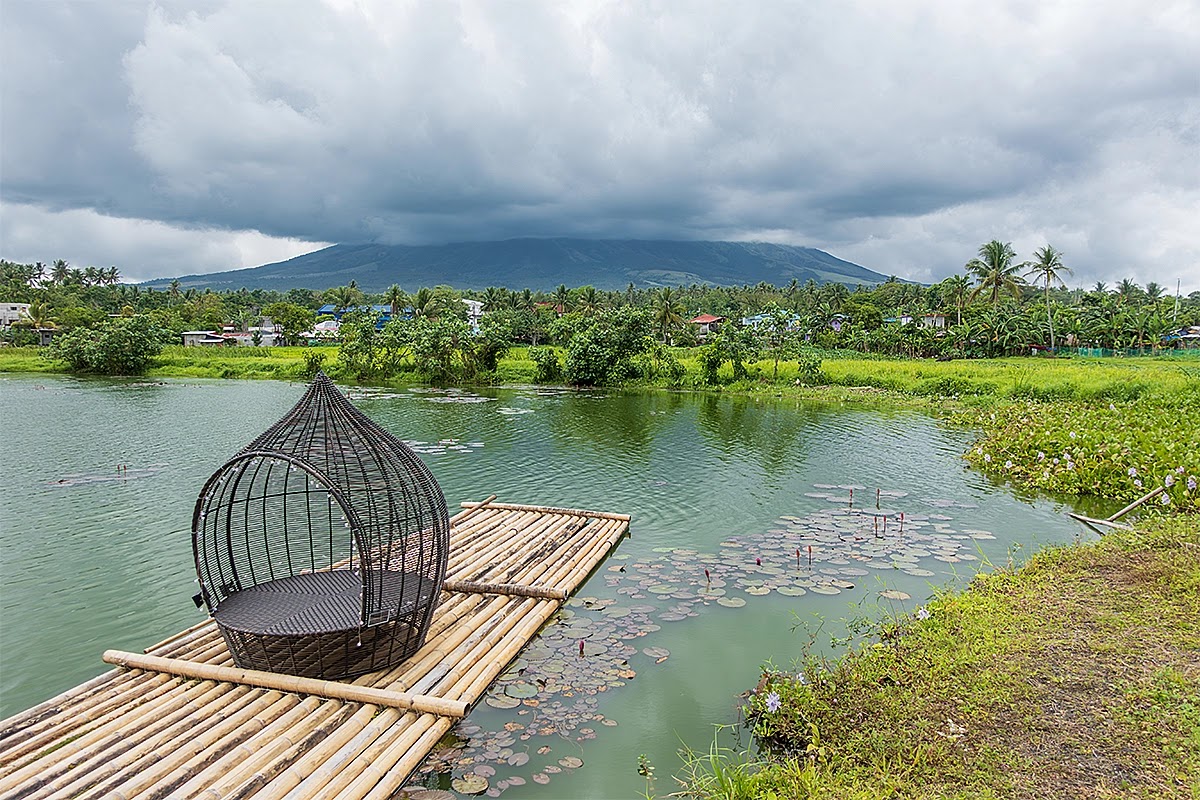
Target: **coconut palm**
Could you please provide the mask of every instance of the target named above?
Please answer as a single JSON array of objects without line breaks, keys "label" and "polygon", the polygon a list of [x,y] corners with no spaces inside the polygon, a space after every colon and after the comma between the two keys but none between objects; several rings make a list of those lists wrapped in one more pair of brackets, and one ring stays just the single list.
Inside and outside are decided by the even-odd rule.
[{"label": "coconut palm", "polygon": [[489,312],[497,310],[503,303],[506,290],[493,286],[489,286],[484,291],[482,301],[484,310]]},{"label": "coconut palm", "polygon": [[55,284],[62,285],[68,281],[71,271],[68,262],[62,259],[58,259],[53,262],[53,266],[51,272],[51,279]]},{"label": "coconut palm", "polygon": [[1033,277],[1043,285],[1050,339],[1050,350],[1055,352],[1055,339],[1049,293],[1052,284],[1065,288],[1066,284],[1061,278],[1060,273],[1072,274],[1072,271],[1063,264],[1061,253],[1048,244],[1035,252],[1035,261],[1024,264],[1031,269],[1026,273],[1026,277]]},{"label": "coconut palm", "polygon": [[1141,295],[1141,289],[1135,282],[1125,277],[1118,285],[1115,292],[1119,305],[1123,306],[1130,305]]},{"label": "coconut palm", "polygon": [[362,292],[358,290],[356,285],[347,285],[330,288],[325,293],[326,299],[334,306],[335,314],[356,306],[362,302],[363,298]]},{"label": "coconut palm", "polygon": [[678,299],[670,287],[663,287],[661,291],[655,295],[655,301],[653,321],[656,330],[665,344],[670,344],[671,332],[683,324],[682,309]]},{"label": "coconut palm", "polygon": [[412,298],[412,302],[414,317],[422,318],[431,316],[433,311],[433,297],[432,290],[428,287],[419,287],[417,292]]},{"label": "coconut palm", "polygon": [[581,288],[575,301],[574,310],[579,312],[585,316],[591,316],[600,310],[602,304],[597,291],[594,286],[587,285]]},{"label": "coconut palm", "polygon": [[399,319],[401,309],[407,303],[408,297],[402,288],[397,284],[391,284],[384,293],[384,302],[390,305],[391,315],[391,320]]},{"label": "coconut palm", "polygon": [[965,275],[956,274],[949,277],[942,282],[944,299],[953,303],[957,313],[957,324],[962,325],[962,310],[966,303],[970,286],[969,281]]},{"label": "coconut palm", "polygon": [[969,299],[973,301],[983,295],[987,295],[993,307],[998,306],[1002,294],[1009,294],[1015,299],[1020,297],[1020,277],[1016,274],[1020,268],[1020,264],[1014,263],[1016,255],[1010,243],[1003,243],[997,240],[993,240],[979,247],[979,258],[973,259],[966,264],[966,270],[979,281]]},{"label": "coconut palm", "polygon": [[570,299],[570,291],[564,284],[560,284],[555,290],[553,296],[553,301],[556,307],[556,311],[560,313],[565,312]]}]

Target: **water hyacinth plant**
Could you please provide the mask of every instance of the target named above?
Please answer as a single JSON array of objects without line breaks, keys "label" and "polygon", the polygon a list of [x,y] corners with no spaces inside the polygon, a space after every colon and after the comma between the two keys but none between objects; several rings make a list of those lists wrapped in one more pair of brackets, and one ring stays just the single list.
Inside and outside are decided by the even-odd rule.
[{"label": "water hyacinth plant", "polygon": [[966,455],[966,459],[980,470],[1025,486],[1061,494],[1100,496],[1128,503],[1161,486],[1165,490],[1157,505],[1178,510],[1196,510],[1200,505],[1196,476],[1200,474],[1200,423],[1177,407],[1139,402],[1082,408],[1077,404],[1025,402],[987,410],[967,410],[955,415],[958,421],[981,427],[983,438]]}]

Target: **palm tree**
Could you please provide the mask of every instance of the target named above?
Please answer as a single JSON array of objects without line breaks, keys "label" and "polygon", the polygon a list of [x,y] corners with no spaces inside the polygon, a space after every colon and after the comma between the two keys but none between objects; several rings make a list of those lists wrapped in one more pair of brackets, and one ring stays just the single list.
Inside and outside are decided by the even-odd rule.
[{"label": "palm tree", "polygon": [[53,262],[51,274],[51,280],[56,284],[61,285],[65,284],[70,276],[71,271],[68,262],[62,259],[58,259]]},{"label": "palm tree", "polygon": [[1050,338],[1050,346],[1051,352],[1055,351],[1055,338],[1050,304],[1049,291],[1052,284],[1065,288],[1065,284],[1060,275],[1061,271],[1072,275],[1072,271],[1062,263],[1062,254],[1048,244],[1035,252],[1035,261],[1024,264],[1031,269],[1026,273],[1026,277],[1034,277],[1043,284]]},{"label": "palm tree", "polygon": [[408,299],[407,295],[401,287],[397,284],[391,284],[384,293],[384,302],[390,305],[391,309],[391,319],[395,320],[399,318],[401,309]]},{"label": "palm tree", "polygon": [[1123,306],[1128,304],[1138,296],[1141,292],[1140,287],[1130,279],[1127,278],[1122,280],[1115,291],[1116,296],[1119,304]]},{"label": "palm tree", "polygon": [[973,259],[966,264],[966,271],[979,280],[979,284],[969,297],[973,301],[983,294],[987,294],[993,307],[998,306],[1001,294],[1011,294],[1015,299],[1020,297],[1020,278],[1016,274],[1021,265],[1013,262],[1016,255],[1010,243],[1003,243],[997,240],[993,240],[979,247],[979,258]]},{"label": "palm tree", "polygon": [[120,280],[120,276],[118,268],[114,266],[110,266],[109,268],[102,270],[103,274],[103,280],[106,285],[116,285]]},{"label": "palm tree", "polygon": [[568,304],[570,300],[570,292],[564,284],[560,284],[556,289],[554,293],[553,298],[557,313],[565,313]]},{"label": "palm tree", "polygon": [[414,312],[414,317],[429,317],[433,309],[432,298],[432,290],[428,287],[419,287],[417,292],[412,299],[412,304]]},{"label": "palm tree", "polygon": [[172,305],[179,300],[181,293],[181,285],[179,279],[173,279],[168,288],[168,295],[169,301],[168,305]]},{"label": "palm tree", "polygon": [[363,296],[352,280],[352,285],[340,286],[334,287],[326,291],[325,295],[329,302],[334,305],[335,314],[356,306],[362,302]]},{"label": "palm tree", "polygon": [[669,345],[671,331],[682,325],[682,309],[677,298],[670,287],[665,287],[655,296],[654,321],[655,328],[664,343]]},{"label": "palm tree", "polygon": [[502,305],[506,290],[494,286],[490,286],[485,289],[482,300],[484,310],[489,312],[494,311]]},{"label": "palm tree", "polygon": [[949,277],[942,282],[944,299],[953,303],[957,312],[957,324],[962,325],[962,311],[965,306],[970,286],[967,277],[961,274],[956,274]]},{"label": "palm tree", "polygon": [[587,285],[581,288],[575,301],[574,310],[579,312],[585,316],[591,316],[600,309],[601,303],[597,291],[594,286]]}]

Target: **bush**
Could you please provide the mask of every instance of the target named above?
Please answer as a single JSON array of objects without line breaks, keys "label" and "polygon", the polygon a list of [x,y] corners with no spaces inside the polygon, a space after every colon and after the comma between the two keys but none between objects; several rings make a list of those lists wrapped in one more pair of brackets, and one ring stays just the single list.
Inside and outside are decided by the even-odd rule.
[{"label": "bush", "polygon": [[537,368],[535,382],[543,384],[559,383],[564,375],[561,363],[555,350],[548,347],[535,347],[528,351],[530,357],[535,363]]},{"label": "bush", "polygon": [[56,337],[50,347],[50,356],[68,363],[73,371],[111,375],[136,375],[144,372],[152,358],[159,354],[170,336],[169,332],[159,327],[146,316],[111,319],[95,328],[76,328]]}]

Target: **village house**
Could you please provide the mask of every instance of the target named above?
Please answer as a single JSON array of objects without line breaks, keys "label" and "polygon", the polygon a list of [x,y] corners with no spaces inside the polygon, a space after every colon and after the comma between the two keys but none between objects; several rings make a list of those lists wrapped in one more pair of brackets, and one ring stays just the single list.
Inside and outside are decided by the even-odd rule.
[{"label": "village house", "polygon": [[717,333],[720,327],[726,320],[724,317],[707,314],[701,314],[688,321],[688,324],[695,325],[697,328],[696,332],[698,340],[704,341],[710,333]]},{"label": "village house", "polygon": [[0,303],[0,328],[8,328],[20,320],[29,318],[30,303]]}]

